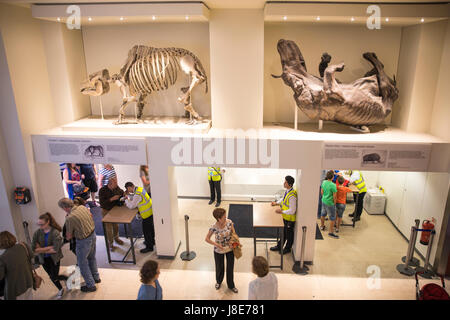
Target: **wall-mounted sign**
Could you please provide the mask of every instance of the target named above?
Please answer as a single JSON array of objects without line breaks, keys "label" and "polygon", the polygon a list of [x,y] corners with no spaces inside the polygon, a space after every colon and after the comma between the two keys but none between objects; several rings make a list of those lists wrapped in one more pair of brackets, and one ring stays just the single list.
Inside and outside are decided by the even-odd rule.
[{"label": "wall-mounted sign", "polygon": [[49,137],[48,141],[49,161],[54,162],[79,163],[101,163],[124,164],[147,164],[146,147],[145,139],[106,139],[96,138],[92,139],[78,138],[55,138]]},{"label": "wall-mounted sign", "polygon": [[391,171],[427,171],[431,148],[431,144],[392,144],[342,143],[338,142],[336,143],[325,143],[322,163],[322,167],[326,169],[357,169],[368,170]]}]

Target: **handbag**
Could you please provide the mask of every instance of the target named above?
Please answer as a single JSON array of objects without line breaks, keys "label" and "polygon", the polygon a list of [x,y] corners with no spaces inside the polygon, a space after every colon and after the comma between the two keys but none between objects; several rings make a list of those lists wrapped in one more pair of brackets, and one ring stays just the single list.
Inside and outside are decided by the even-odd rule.
[{"label": "handbag", "polygon": [[25,244],[24,243],[20,243],[24,248],[26,252],[28,259],[29,264],[32,272],[33,282],[33,289],[36,290],[40,287],[43,281],[43,278],[39,276],[35,270],[33,268],[31,264],[31,258],[29,254],[29,252]]},{"label": "handbag", "polygon": [[241,257],[242,257],[242,246],[240,243],[238,235],[237,236],[236,232],[232,232],[230,241],[231,247],[235,256],[237,260],[238,259]]}]

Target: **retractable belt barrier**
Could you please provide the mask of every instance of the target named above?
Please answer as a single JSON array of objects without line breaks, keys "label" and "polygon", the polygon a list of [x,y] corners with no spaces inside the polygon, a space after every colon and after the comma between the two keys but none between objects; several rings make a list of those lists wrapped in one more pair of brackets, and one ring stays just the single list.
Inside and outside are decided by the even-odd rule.
[{"label": "retractable belt barrier", "polygon": [[187,215],[184,216],[185,221],[185,225],[186,243],[186,251],[182,252],[180,256],[182,260],[189,261],[193,260],[196,256],[196,254],[194,251],[190,251],[189,248],[189,235],[188,224],[189,216]]},{"label": "retractable belt barrier", "polygon": [[302,226],[302,232],[303,230],[302,237],[301,256],[300,263],[295,263],[292,270],[297,274],[305,275],[308,274],[309,268],[305,265],[304,264],[305,244],[306,240],[306,234],[307,228],[306,226]]}]

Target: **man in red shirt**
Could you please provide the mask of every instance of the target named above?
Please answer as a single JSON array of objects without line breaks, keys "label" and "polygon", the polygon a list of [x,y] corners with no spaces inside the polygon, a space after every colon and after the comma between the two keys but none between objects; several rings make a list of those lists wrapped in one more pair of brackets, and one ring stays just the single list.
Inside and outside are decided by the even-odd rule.
[{"label": "man in red shirt", "polygon": [[336,203],[337,219],[337,223],[335,233],[339,232],[339,228],[342,221],[343,214],[345,210],[346,204],[346,194],[353,191],[349,188],[343,186],[345,180],[343,176],[339,176],[337,179],[336,185],[337,189]]}]

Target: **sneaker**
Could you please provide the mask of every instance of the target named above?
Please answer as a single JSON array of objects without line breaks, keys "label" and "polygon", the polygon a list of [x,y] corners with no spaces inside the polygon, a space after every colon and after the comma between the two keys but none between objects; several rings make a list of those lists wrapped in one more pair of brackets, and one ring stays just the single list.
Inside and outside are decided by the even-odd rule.
[{"label": "sneaker", "polygon": [[79,289],[83,292],[94,292],[96,291],[96,287],[95,286],[91,287],[87,287],[86,285],[84,286],[83,286]]},{"label": "sneaker", "polygon": [[360,217],[355,217],[354,216],[353,221],[360,221]]},{"label": "sneaker", "polygon": [[116,238],[114,241],[119,245],[123,245],[124,243],[120,238]]},{"label": "sneaker", "polygon": [[217,283],[215,285],[215,289],[218,290],[221,286],[221,284]]},{"label": "sneaker", "polygon": [[272,251],[280,251],[280,248],[278,246],[274,246],[269,249]]},{"label": "sneaker", "polygon": [[334,238],[338,239],[340,237],[334,233],[328,233],[328,235]]},{"label": "sneaker", "polygon": [[208,205],[210,205],[215,201],[212,200],[211,199],[208,203]]},{"label": "sneaker", "polygon": [[63,296],[64,294],[64,290],[63,288],[57,292],[59,293],[57,294],[56,299],[60,300]]},{"label": "sneaker", "polygon": [[320,229],[320,230],[325,231],[326,229],[326,227],[325,226],[321,226]]},{"label": "sneaker", "polygon": [[215,206],[215,207],[219,207],[221,203],[219,202],[217,202]]},{"label": "sneaker", "polygon": [[101,279],[100,278],[98,279],[94,279],[95,283],[98,283],[96,284],[101,283]]},{"label": "sneaker", "polygon": [[233,288],[229,290],[231,290],[231,291],[237,294],[238,293],[238,289],[237,288]]},{"label": "sneaker", "polygon": [[291,249],[284,248],[283,251],[283,255],[291,252]]},{"label": "sneaker", "polygon": [[350,214],[349,213],[349,217],[354,217],[354,213]]}]

